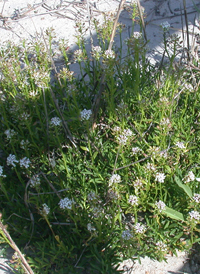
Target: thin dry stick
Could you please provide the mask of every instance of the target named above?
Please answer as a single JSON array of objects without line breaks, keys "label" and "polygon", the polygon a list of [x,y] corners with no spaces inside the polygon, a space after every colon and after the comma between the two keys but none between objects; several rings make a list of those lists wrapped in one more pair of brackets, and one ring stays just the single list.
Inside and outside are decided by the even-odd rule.
[{"label": "thin dry stick", "polygon": [[[92,107],[93,119],[93,129],[95,128],[98,111],[99,111],[100,103],[101,96],[104,88],[105,74],[105,72],[104,71],[101,77],[99,91],[95,99]],[[109,45],[108,50],[111,50],[114,41],[114,37],[116,32],[117,25],[119,18],[120,14],[124,4],[125,4],[126,0],[121,0],[117,13],[114,24],[113,28]]]},{"label": "thin dry stick", "polygon": [[185,0],[183,0],[184,12],[186,26],[186,30],[187,40],[187,49],[188,61],[190,61],[190,56],[189,51],[190,49],[189,36],[188,21],[187,15],[186,4]]},{"label": "thin dry stick", "polygon": [[26,260],[24,256],[19,249],[11,237],[6,228],[6,225],[5,227],[1,221],[0,222],[0,229],[1,229],[3,234],[2,236],[6,237],[6,238],[10,245],[18,254],[21,260],[22,264],[22,266],[24,270],[27,274],[34,274],[34,273]]},{"label": "thin dry stick", "polygon": [[143,15],[141,7],[140,2],[141,1],[137,0],[137,4],[140,18],[142,25],[144,36],[144,37],[147,43],[147,40],[148,42],[147,38],[145,26],[144,22]]},{"label": "thin dry stick", "polygon": [[[58,111],[62,121],[64,132],[65,130],[65,135],[71,142],[74,146],[75,148],[76,146],[72,135],[64,118],[61,111],[56,99],[55,95],[53,91],[50,86],[50,93],[51,95],[57,110]],[[56,74],[58,75],[58,73],[53,59],[49,48],[46,42],[43,32],[41,32],[47,51],[48,51],[51,62],[52,67]],[[58,76],[58,80],[61,87],[62,86],[61,82]]]},{"label": "thin dry stick", "polygon": [[58,192],[47,178],[45,174],[42,172],[41,173],[51,188],[54,192],[59,198],[60,200],[61,198],[61,197]]}]

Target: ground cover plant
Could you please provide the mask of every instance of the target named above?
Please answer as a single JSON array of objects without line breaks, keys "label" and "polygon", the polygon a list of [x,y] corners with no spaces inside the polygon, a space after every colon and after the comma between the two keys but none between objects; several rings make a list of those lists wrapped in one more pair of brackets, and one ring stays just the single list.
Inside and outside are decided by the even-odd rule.
[{"label": "ground cover plant", "polygon": [[[179,39],[175,36],[169,36],[167,22],[161,26],[165,43],[165,53],[168,61],[166,65],[152,66],[145,56],[145,48],[146,42],[141,32],[132,31],[130,38],[126,40],[127,55],[122,57],[122,43],[119,48],[107,49],[113,32],[114,17],[106,17],[102,26],[95,20],[93,24],[97,31],[98,43],[91,48],[91,52],[87,53],[83,37],[85,25],[77,22],[77,44],[79,48],[73,55],[73,60],[80,64],[80,77],[75,77],[68,67],[71,56],[65,41],[60,41],[59,48],[66,66],[57,72],[55,65],[54,35],[50,30],[42,42],[38,40],[34,45],[24,41],[19,47],[9,43],[0,52],[1,83],[0,106],[1,131],[0,146],[0,181],[2,221],[26,258],[34,273],[119,273],[118,264],[126,258],[136,259],[146,255],[162,261],[167,253],[176,254],[176,250],[187,250],[199,242],[200,216],[200,174],[199,167],[200,122],[199,65],[198,60],[193,60],[190,64],[181,58],[178,68],[175,62],[177,53],[181,53]],[[18,256],[15,260],[17,273],[25,273]],[[133,5],[132,16],[140,22],[137,5]],[[118,24],[117,32],[121,34],[123,26]]]}]

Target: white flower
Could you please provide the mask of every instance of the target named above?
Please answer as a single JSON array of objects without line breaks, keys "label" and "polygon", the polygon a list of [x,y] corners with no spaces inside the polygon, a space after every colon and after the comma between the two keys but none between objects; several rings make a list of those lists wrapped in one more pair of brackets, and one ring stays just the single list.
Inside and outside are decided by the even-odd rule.
[{"label": "white flower", "polygon": [[193,211],[189,212],[189,215],[191,220],[195,220],[195,222],[198,221],[200,221],[200,213],[197,211]]},{"label": "white flower", "polygon": [[162,125],[166,126],[170,124],[170,122],[169,118],[164,118],[160,121],[160,125]]},{"label": "white flower", "polygon": [[91,232],[97,230],[90,224],[92,223],[88,223],[87,226],[88,231]]},{"label": "white flower", "polygon": [[148,162],[146,165],[146,168],[147,170],[155,172],[156,171],[156,167],[151,163]]},{"label": "white flower", "polygon": [[132,150],[132,155],[135,155],[141,152],[143,152],[141,151],[143,150],[138,147],[133,147]]},{"label": "white flower", "polygon": [[133,236],[129,230],[126,230],[122,232],[122,238],[125,240],[130,240]]},{"label": "white flower", "polygon": [[138,223],[134,225],[135,232],[141,234],[143,234],[146,230],[146,226],[140,223]]},{"label": "white flower", "polygon": [[90,192],[87,196],[88,201],[92,201],[96,199],[97,197],[96,198],[96,194],[93,190],[92,192]]},{"label": "white flower", "polygon": [[192,198],[196,203],[200,203],[200,194],[196,194],[196,192]]},{"label": "white flower", "polygon": [[81,61],[83,57],[83,51],[80,49],[79,49],[74,52],[75,58],[79,61]]},{"label": "white flower", "polygon": [[23,114],[22,112],[21,119],[25,120],[29,120],[28,119],[30,116],[31,115],[25,112]]},{"label": "white flower", "polygon": [[161,251],[162,252],[166,252],[167,250],[167,245],[161,241],[158,241],[156,244],[157,250]]},{"label": "white flower", "polygon": [[81,120],[81,121],[85,120],[89,120],[92,114],[92,110],[88,110],[84,109],[84,110],[80,112]]},{"label": "white flower", "polygon": [[23,167],[28,168],[30,163],[31,163],[30,159],[26,157],[25,157],[21,159],[20,160],[20,167]]},{"label": "white flower", "polygon": [[165,21],[166,22],[162,22],[160,25],[164,31],[165,31],[169,30],[170,26],[169,22]]},{"label": "white flower", "polygon": [[109,186],[110,186],[116,183],[120,183],[121,181],[121,176],[117,174],[113,174],[109,180]]},{"label": "white flower", "polygon": [[20,143],[20,145],[22,149],[27,149],[25,148],[29,145],[29,141],[27,140],[22,140]]},{"label": "white flower", "polygon": [[0,177],[6,177],[6,175],[3,175],[3,166],[0,166]]},{"label": "white flower", "polygon": [[53,117],[50,122],[51,125],[54,126],[60,126],[62,121],[61,120],[59,117]]},{"label": "white flower", "polygon": [[113,50],[106,50],[105,53],[106,58],[109,59],[114,59],[115,58],[115,54]]},{"label": "white flower", "polygon": [[99,60],[101,56],[102,50],[100,46],[94,46],[96,47],[92,47],[92,54],[95,59]]},{"label": "white flower", "polygon": [[160,183],[164,183],[164,180],[166,176],[164,173],[156,173],[155,178],[156,181]]},{"label": "white flower", "polygon": [[133,133],[130,129],[124,129],[122,133],[123,134],[120,134],[117,138],[118,141],[120,145],[125,145],[130,137],[134,134]]},{"label": "white flower", "polygon": [[68,197],[65,198],[60,200],[59,205],[61,209],[67,209],[65,208],[69,209],[72,209],[72,205],[74,204],[74,200],[73,199],[69,199]]},{"label": "white flower", "polygon": [[176,142],[176,144],[175,144],[178,148],[183,149],[185,149],[186,148],[183,142]]},{"label": "white flower", "polygon": [[118,126],[116,126],[112,129],[113,133],[117,133],[121,132],[121,128]]},{"label": "white flower", "polygon": [[128,201],[131,205],[138,205],[138,197],[134,195],[130,195]]},{"label": "white flower", "polygon": [[13,165],[11,166],[16,167],[16,164],[14,164],[20,162],[17,160],[15,155],[10,154],[7,158],[7,165]]},{"label": "white flower", "polygon": [[11,139],[15,134],[15,131],[12,129],[8,129],[4,132],[6,135],[7,139]]},{"label": "white flower", "polygon": [[133,134],[133,132],[129,129],[124,129],[123,134],[127,137],[131,137]]},{"label": "white flower", "polygon": [[100,206],[94,206],[96,207],[91,207],[92,212],[95,218],[97,218],[102,214],[103,210],[104,209]]},{"label": "white flower", "polygon": [[134,32],[133,35],[134,38],[137,39],[141,38],[142,37],[142,33],[140,32]]},{"label": "white flower", "polygon": [[189,174],[187,175],[183,178],[184,183],[188,183],[195,180],[195,176],[193,172],[191,171],[187,173]]},{"label": "white flower", "polygon": [[43,207],[41,211],[40,212],[41,214],[46,216],[47,215],[50,213],[50,208],[48,207],[46,203],[45,203],[41,206]]},{"label": "white flower", "polygon": [[137,179],[133,182],[134,187],[137,189],[141,188],[143,186],[143,182],[142,179],[139,178]]},{"label": "white flower", "polygon": [[159,202],[156,202],[155,204],[156,208],[160,211],[158,212],[162,212],[164,209],[165,211],[166,205],[163,201],[159,200]]},{"label": "white flower", "polygon": [[126,136],[122,134],[118,136],[117,139],[120,145],[125,145],[126,144],[128,140],[127,136]]},{"label": "white flower", "polygon": [[31,187],[33,187],[33,188],[39,185],[40,185],[40,178],[36,175],[35,175],[30,179],[29,183],[30,182]]}]

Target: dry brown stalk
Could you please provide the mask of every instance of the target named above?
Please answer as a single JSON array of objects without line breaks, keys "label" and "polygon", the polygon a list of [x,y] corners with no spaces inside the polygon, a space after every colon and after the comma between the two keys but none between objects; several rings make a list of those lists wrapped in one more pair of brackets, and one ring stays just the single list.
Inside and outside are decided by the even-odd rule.
[{"label": "dry brown stalk", "polygon": [[[6,228],[6,225],[5,227],[1,221],[0,222],[0,227],[1,233],[2,235],[12,248],[16,251],[19,256],[21,260],[22,266],[25,272],[25,273],[30,274],[34,274],[34,273],[31,268],[24,256],[19,249],[11,237]],[[2,214],[0,214],[0,219],[2,216]]]},{"label": "dry brown stalk", "polygon": [[[100,103],[101,96],[104,89],[105,81],[105,72],[103,72],[101,77],[99,91],[95,99],[92,107],[93,119],[93,124],[92,128],[94,129],[96,125],[96,121],[98,112],[99,111]],[[113,28],[109,45],[108,50],[111,50],[113,45],[115,33],[116,33],[117,24],[119,19],[120,14],[124,4],[125,4],[126,0],[121,0],[116,16]]]}]

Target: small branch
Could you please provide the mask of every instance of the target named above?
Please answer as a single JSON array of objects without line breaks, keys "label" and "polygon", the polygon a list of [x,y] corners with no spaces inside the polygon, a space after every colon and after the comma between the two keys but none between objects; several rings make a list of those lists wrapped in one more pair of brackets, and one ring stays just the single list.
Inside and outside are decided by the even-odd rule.
[{"label": "small branch", "polygon": [[[21,260],[22,264],[22,266],[24,270],[27,274],[34,274],[34,273],[31,268],[24,256],[19,249],[11,237],[6,228],[6,225],[5,227],[1,221],[0,220],[0,225],[1,233],[3,234],[2,236],[6,237],[6,238],[10,245],[18,254]],[[0,214],[0,219],[2,215],[3,214]]]},{"label": "small branch", "polygon": [[[101,96],[104,89],[105,81],[105,73],[104,71],[101,77],[99,91],[94,101],[92,108],[93,118],[93,124],[92,128],[94,129],[96,124],[97,115],[99,111]],[[115,33],[116,35],[116,30],[119,17],[124,4],[127,1],[125,0],[121,0],[117,13],[114,24],[113,28],[109,45],[108,50],[111,50],[113,45],[114,39]]]}]

